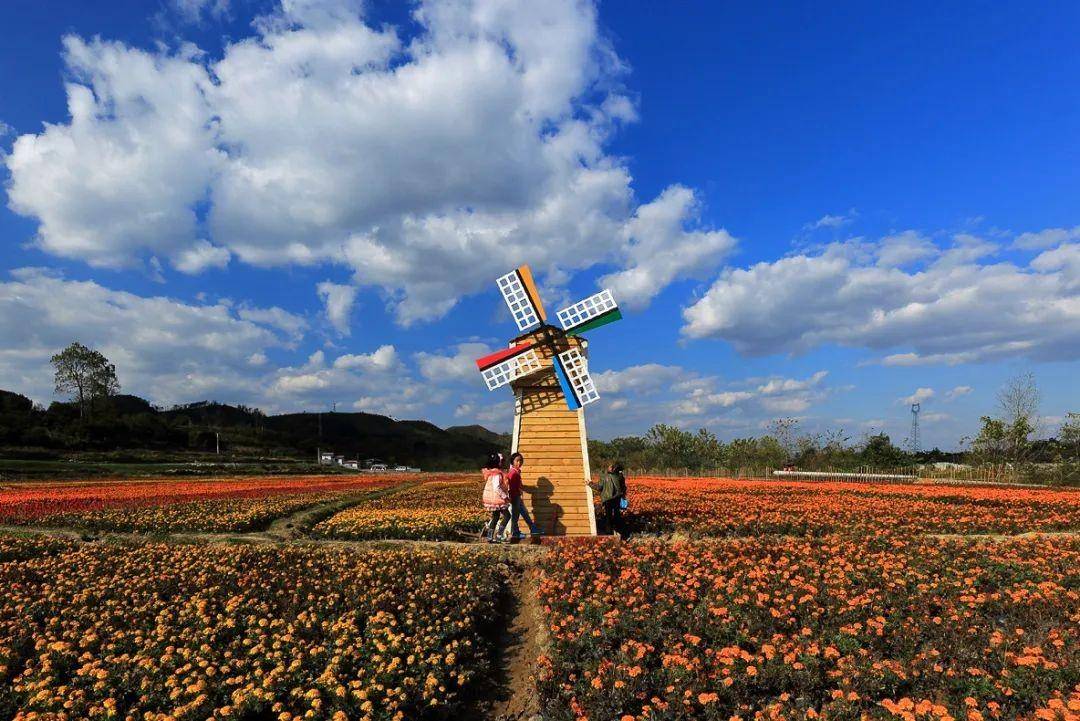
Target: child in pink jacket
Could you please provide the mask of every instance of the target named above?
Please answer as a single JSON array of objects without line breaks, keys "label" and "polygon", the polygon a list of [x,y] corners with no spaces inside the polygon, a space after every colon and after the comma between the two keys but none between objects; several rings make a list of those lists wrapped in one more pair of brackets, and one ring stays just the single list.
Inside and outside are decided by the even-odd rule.
[{"label": "child in pink jacket", "polygon": [[510,521],[510,500],[507,485],[506,475],[502,470],[502,464],[503,458],[501,454],[493,453],[489,457],[482,471],[484,478],[483,504],[485,509],[491,512],[491,518],[485,526],[483,534],[489,544],[501,541]]}]

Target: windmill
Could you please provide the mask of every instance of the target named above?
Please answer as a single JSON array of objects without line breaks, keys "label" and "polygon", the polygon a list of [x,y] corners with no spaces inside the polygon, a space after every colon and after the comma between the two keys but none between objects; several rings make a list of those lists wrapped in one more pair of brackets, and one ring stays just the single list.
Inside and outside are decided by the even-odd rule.
[{"label": "windmill", "polygon": [[581,334],[622,318],[610,290],[605,289],[557,312],[559,327],[549,323],[530,270],[526,264],[497,279],[497,285],[521,333],[509,342],[508,347],[475,361],[489,390],[509,385],[515,394],[513,449],[526,456],[525,486],[532,491],[524,500],[537,524],[549,535],[589,535],[597,533],[589,480],[590,472],[583,407],[600,399],[588,370],[587,343]]}]

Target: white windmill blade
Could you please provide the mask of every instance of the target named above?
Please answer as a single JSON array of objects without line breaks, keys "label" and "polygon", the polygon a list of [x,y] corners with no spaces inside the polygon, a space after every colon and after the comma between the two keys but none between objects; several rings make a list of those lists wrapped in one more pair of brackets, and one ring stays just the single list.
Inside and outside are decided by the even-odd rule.
[{"label": "white windmill blade", "polygon": [[557,361],[554,365],[556,375],[571,410],[575,410],[600,398],[592,379],[588,372],[587,361],[577,348],[572,348],[556,356]]},{"label": "white windmill blade", "polygon": [[546,320],[546,314],[541,301],[530,270],[527,265],[523,265],[497,279],[497,284],[512,315],[519,329],[524,332],[538,326]]},{"label": "white windmill blade", "polygon": [[557,316],[564,331],[570,335],[575,335],[621,319],[621,313],[610,290],[606,289],[557,312]]},{"label": "white windmill blade", "polygon": [[486,384],[489,390],[493,390],[531,373],[541,370],[543,366],[535,348],[530,344],[523,344],[503,351],[497,352],[476,361]]}]

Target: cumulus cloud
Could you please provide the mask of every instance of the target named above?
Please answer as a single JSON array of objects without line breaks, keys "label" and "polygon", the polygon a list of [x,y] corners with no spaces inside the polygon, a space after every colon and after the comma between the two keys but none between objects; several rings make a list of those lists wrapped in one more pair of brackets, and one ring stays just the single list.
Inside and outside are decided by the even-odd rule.
[{"label": "cumulus cloud", "polygon": [[619,303],[631,308],[643,308],[664,288],[677,279],[684,277],[699,277],[712,270],[735,248],[736,240],[724,230],[704,231],[686,229],[685,224],[697,213],[695,193],[686,187],[674,186],[668,188],[655,200],[638,208],[634,216],[624,227],[626,269],[600,278],[599,285],[610,287]]},{"label": "cumulus cloud", "polygon": [[1080,240],[1080,225],[1072,228],[1050,228],[1034,232],[1025,232],[1016,237],[1013,243],[1014,248],[1029,250],[1039,250],[1053,247],[1069,241]]},{"label": "cumulus cloud", "polygon": [[[1036,256],[1026,265],[986,262],[1000,250],[996,244],[974,236],[958,235],[947,246],[930,249],[918,235],[903,234],[875,243],[835,243],[816,255],[800,254],[742,269],[726,268],[703,297],[684,309],[682,334],[688,338],[717,338],[729,341],[743,354],[800,353],[827,344],[876,349],[899,349],[879,361],[887,365],[953,364],[1019,356],[1035,359],[1075,359],[1080,357],[1080,245],[1070,242]],[[895,267],[931,252],[914,270]]]},{"label": "cumulus cloud", "polygon": [[170,7],[183,19],[189,22],[197,23],[207,19],[216,19],[228,15],[230,7],[230,0],[170,0]]},{"label": "cumulus cloud", "polygon": [[0,283],[0,335],[5,341],[0,353],[0,386],[26,393],[42,402],[52,398],[50,356],[74,340],[98,348],[115,364],[124,389],[164,405],[208,398],[248,401],[258,396],[260,384],[250,367],[264,361],[268,350],[287,346],[292,341],[288,331],[282,332],[284,311],[250,308],[238,312],[225,304],[190,304],[164,297],[145,297],[110,289],[91,281],[72,281],[46,271],[32,268],[13,271],[11,279]]},{"label": "cumulus cloud", "polygon": [[5,160],[11,177],[7,189],[11,209],[39,220],[36,242],[41,249],[58,256],[83,260],[96,267],[134,266],[145,251],[179,258],[178,263],[192,268],[190,253],[199,237],[196,204],[205,197],[208,184],[225,157],[215,144],[215,121],[205,93],[212,87],[207,71],[187,51],[176,54],[142,51],[117,43],[64,37],[64,59],[70,78],[66,85],[70,121],[66,124],[47,124],[41,133],[18,136]]},{"label": "cumulus cloud", "polygon": [[421,376],[433,382],[461,382],[473,384],[481,383],[481,378],[475,360],[493,352],[488,344],[475,342],[458,343],[450,355],[424,352],[416,353],[415,357]]},{"label": "cumulus cloud", "polygon": [[636,433],[660,420],[684,427],[708,426],[722,428],[728,431],[756,432],[764,422],[777,416],[803,413],[827,398],[835,390],[825,386],[826,371],[818,371],[805,378],[772,377],[724,382],[716,376],[705,376],[677,365],[643,364],[593,375],[603,400],[589,411],[603,426]]},{"label": "cumulus cloud", "polygon": [[350,320],[358,289],[354,286],[337,284],[325,280],[316,286],[317,293],[324,304],[326,318],[335,329],[339,335],[346,336],[350,335]]},{"label": "cumulus cloud", "polygon": [[907,405],[924,402],[934,397],[936,392],[931,388],[927,387],[920,387],[912,394],[906,397],[899,399],[899,402]]},{"label": "cumulus cloud", "polygon": [[391,345],[384,345],[369,353],[343,354],[329,362],[324,351],[316,351],[302,365],[277,368],[268,380],[265,396],[273,406],[289,408],[317,409],[346,404],[354,410],[400,417],[425,417],[425,411],[447,399],[447,394],[416,379],[402,361],[395,347]]},{"label": "cumulus cloud", "polygon": [[802,227],[806,231],[812,231],[826,228],[833,229],[837,229],[851,223],[856,218],[858,214],[854,208],[845,213],[835,215],[827,214],[815,221],[807,223]]},{"label": "cumulus cloud", "polygon": [[271,307],[252,307],[244,305],[237,310],[237,315],[242,319],[274,328],[282,332],[293,344],[302,339],[308,327],[307,321],[302,317],[275,306]]},{"label": "cumulus cloud", "polygon": [[953,388],[946,393],[946,399],[949,400],[956,400],[955,399],[972,393],[973,389],[971,386],[961,385]]},{"label": "cumulus cloud", "polygon": [[914,262],[926,259],[935,255],[937,251],[936,246],[927,238],[912,229],[885,237],[880,242],[875,249],[876,261],[877,265],[885,267],[902,267]]},{"label": "cumulus cloud", "polygon": [[[611,279],[630,306],[643,306],[668,283],[712,267],[734,244],[727,232],[692,229],[696,205],[693,192],[677,185],[637,207],[626,163],[605,150],[614,131],[637,116],[632,102],[618,90],[625,67],[598,29],[595,5],[574,0],[537,3],[494,0],[429,0],[416,7],[407,38],[392,27],[368,25],[357,2],[284,0],[278,9],[253,23],[253,36],[228,42],[216,58],[185,44],[174,52],[69,36],[64,39],[69,120],[18,138],[5,161],[10,172],[9,204],[17,212],[38,220],[37,245],[47,252],[99,266],[129,267],[159,256],[187,274],[225,265],[231,258],[259,266],[338,264],[352,271],[356,285],[380,287],[400,324],[435,319],[449,311],[462,295],[488,288],[493,277],[524,261],[543,275],[560,276],[604,262],[621,264]],[[199,17],[228,7],[223,1],[173,0],[182,12]]]},{"label": "cumulus cloud", "polygon": [[173,264],[179,271],[189,274],[198,274],[209,268],[225,268],[228,264],[232,254],[225,248],[216,247],[207,241],[199,239],[191,247],[178,251],[173,260]]},{"label": "cumulus cloud", "polygon": [[598,391],[602,394],[631,393],[640,395],[655,392],[666,388],[678,380],[686,377],[687,373],[682,367],[651,363],[632,366],[619,370],[606,370],[592,375]]}]

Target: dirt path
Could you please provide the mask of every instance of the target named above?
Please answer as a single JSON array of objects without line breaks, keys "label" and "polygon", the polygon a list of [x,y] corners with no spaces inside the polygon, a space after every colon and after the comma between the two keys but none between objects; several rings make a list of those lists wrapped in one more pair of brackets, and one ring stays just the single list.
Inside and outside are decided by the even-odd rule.
[{"label": "dirt path", "polygon": [[[494,649],[493,672],[490,687],[485,693],[486,698],[478,704],[478,717],[490,721],[528,721],[539,718],[541,707],[533,677],[538,656],[543,652],[547,643],[537,585],[537,553],[525,553],[507,565],[506,588],[500,610],[501,626],[493,636]],[[540,550],[542,546],[521,546],[522,549],[534,548]]]}]

